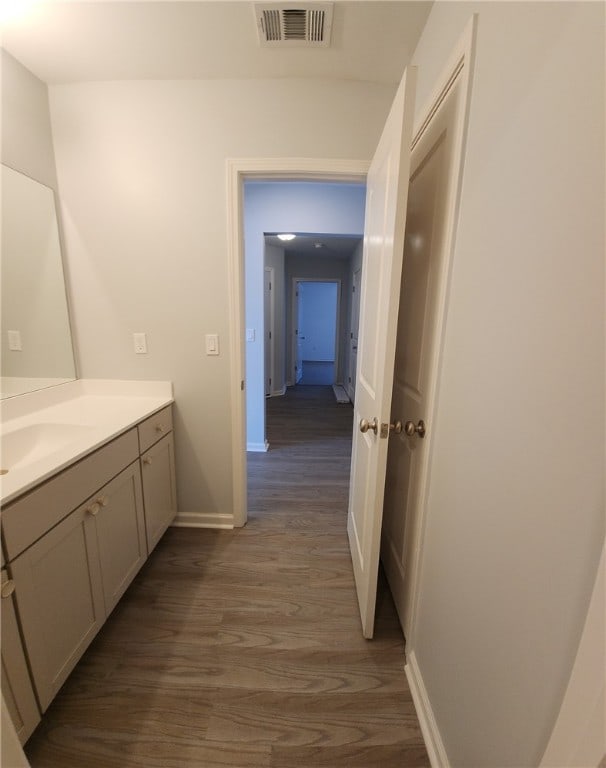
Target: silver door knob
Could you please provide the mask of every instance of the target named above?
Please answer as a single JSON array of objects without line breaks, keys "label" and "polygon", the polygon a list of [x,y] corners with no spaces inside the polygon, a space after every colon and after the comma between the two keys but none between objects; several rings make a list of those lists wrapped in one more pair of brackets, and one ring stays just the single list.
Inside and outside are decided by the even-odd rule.
[{"label": "silver door knob", "polygon": [[363,418],[360,420],[359,427],[361,432],[364,433],[369,432],[367,431],[372,430],[376,436],[378,429],[378,424],[377,419],[375,416],[372,421],[369,422],[367,419]]},{"label": "silver door knob", "polygon": [[416,425],[411,421],[407,421],[404,426],[404,430],[407,436],[412,436],[416,434],[421,438],[425,437],[426,431],[426,426],[423,420],[419,420],[418,424]]},{"label": "silver door knob", "polygon": [[11,596],[15,590],[15,582],[12,580],[8,580],[2,585],[1,592],[1,596],[3,599],[7,598]]}]

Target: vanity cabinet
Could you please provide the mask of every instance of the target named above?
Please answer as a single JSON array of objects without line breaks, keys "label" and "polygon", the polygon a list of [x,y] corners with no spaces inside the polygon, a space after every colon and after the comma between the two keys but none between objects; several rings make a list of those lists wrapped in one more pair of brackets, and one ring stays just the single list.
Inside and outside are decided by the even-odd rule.
[{"label": "vanity cabinet", "polygon": [[168,407],[155,414],[138,425],[138,431],[141,461],[148,552],[151,552],[175,517],[177,509],[174,461],[174,446],[172,430],[172,409]]},{"label": "vanity cabinet", "polygon": [[40,721],[40,712],[35,697],[20,636],[14,601],[15,582],[9,579],[6,571],[3,567],[1,574],[2,601],[1,606],[1,641],[2,657],[1,686],[7,708],[21,744],[24,744]]},{"label": "vanity cabinet", "polygon": [[143,490],[146,514],[147,544],[148,552],[152,551],[176,515],[176,490],[174,480],[174,450],[172,433],[160,440],[141,457]]},{"label": "vanity cabinet", "polygon": [[95,521],[95,534],[99,557],[105,609],[107,616],[111,612],[147,558],[144,514],[139,464],[138,460],[130,466],[102,489],[91,502],[88,508]]},{"label": "vanity cabinet", "polygon": [[[40,708],[44,712],[177,513],[171,411],[168,407],[111,441],[10,504],[3,510],[2,527],[9,573],[15,585],[15,596],[22,638]],[[15,726],[19,729],[19,713]]]},{"label": "vanity cabinet", "polygon": [[40,706],[44,712],[67,677],[104,622],[105,610],[100,566],[94,519],[88,503],[81,506],[13,561],[10,567],[17,589],[17,602],[26,649]]}]

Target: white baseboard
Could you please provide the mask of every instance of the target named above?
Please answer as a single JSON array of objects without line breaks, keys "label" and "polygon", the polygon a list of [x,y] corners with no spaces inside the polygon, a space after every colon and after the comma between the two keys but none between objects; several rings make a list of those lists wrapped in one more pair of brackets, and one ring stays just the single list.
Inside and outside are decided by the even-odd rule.
[{"label": "white baseboard", "polygon": [[267,440],[262,443],[247,443],[246,451],[250,452],[267,452],[269,448],[269,444]]},{"label": "white baseboard", "polygon": [[197,512],[179,512],[172,524],[175,527],[211,528],[230,529],[234,529],[234,520],[232,514],[211,513]]},{"label": "white baseboard", "polygon": [[414,650],[407,655],[407,662],[405,670],[419,722],[432,768],[451,768],[438,728],[414,652]]},{"label": "white baseboard", "polygon": [[281,389],[273,391],[270,393],[270,397],[274,397],[281,396],[285,395],[286,391],[286,385],[281,388]]}]

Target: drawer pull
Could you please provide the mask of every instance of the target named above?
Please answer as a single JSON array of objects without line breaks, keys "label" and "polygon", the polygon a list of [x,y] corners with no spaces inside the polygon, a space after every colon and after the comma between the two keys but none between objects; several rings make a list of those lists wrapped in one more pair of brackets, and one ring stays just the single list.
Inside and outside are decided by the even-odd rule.
[{"label": "drawer pull", "polygon": [[11,596],[15,590],[15,583],[13,580],[9,580],[3,584],[1,590],[1,596],[3,599]]},{"label": "drawer pull", "polygon": [[107,506],[109,501],[107,496],[103,496],[96,499],[96,503],[98,503],[101,507],[105,507]]},{"label": "drawer pull", "polygon": [[164,426],[161,424],[156,424],[155,427],[155,431],[158,433],[162,433],[164,430]]},{"label": "drawer pull", "polygon": [[148,456],[148,457],[143,458],[143,464],[147,465],[151,465],[152,463],[152,458]]},{"label": "drawer pull", "polygon": [[92,516],[96,516],[100,510],[100,506],[99,502],[96,501],[88,507],[86,508],[86,512]]}]

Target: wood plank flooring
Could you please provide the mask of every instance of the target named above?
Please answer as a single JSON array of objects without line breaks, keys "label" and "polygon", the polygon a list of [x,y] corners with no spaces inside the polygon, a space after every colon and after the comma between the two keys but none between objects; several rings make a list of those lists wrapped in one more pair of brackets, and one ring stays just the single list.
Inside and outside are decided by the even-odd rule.
[{"label": "wood plank flooring", "polygon": [[52,704],[25,749],[33,768],[213,768],[221,766],[240,768],[375,768],[428,768],[429,764],[405,676],[403,637],[386,584],[381,583],[375,641],[362,639],[346,532],[346,523],[352,419],[352,406],[336,404],[331,387],[295,387],[284,397],[267,400],[269,453],[249,455],[249,524],[243,529],[227,531],[170,528]]}]

